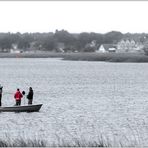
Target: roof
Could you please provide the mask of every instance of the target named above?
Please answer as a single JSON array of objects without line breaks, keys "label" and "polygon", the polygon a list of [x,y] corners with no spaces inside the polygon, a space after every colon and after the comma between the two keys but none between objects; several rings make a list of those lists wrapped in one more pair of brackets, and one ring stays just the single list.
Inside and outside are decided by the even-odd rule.
[{"label": "roof", "polygon": [[141,38],[133,37],[127,37],[123,38],[119,41],[123,41],[121,40],[125,41],[129,40],[130,42],[133,41],[137,42],[141,42],[140,39]]}]

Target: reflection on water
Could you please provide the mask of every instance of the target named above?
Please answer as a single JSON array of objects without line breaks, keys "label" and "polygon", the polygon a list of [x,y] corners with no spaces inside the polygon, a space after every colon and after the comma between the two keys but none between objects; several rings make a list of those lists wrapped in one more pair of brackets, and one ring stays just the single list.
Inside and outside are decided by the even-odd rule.
[{"label": "reflection on water", "polygon": [[[34,103],[44,103],[39,113],[0,113],[0,139],[6,136],[13,137],[20,135],[28,137],[46,138],[51,142],[56,140],[56,135],[65,139],[69,139],[74,137],[81,138],[82,136],[94,140],[100,134],[121,139],[125,136],[136,136],[138,132],[138,137],[142,136],[143,140],[142,143],[146,144],[146,139],[148,138],[147,129],[148,117],[147,113],[148,95],[148,85],[147,81],[148,77],[148,70],[147,68],[148,64],[144,63],[113,63],[74,61],[62,61],[58,59],[5,59],[0,59],[0,83],[4,86],[3,97],[3,106],[10,106],[14,105],[15,101],[13,97],[16,88],[27,91],[30,86],[32,86],[35,92],[34,99]],[[22,104],[27,104],[27,100],[22,100]]]}]

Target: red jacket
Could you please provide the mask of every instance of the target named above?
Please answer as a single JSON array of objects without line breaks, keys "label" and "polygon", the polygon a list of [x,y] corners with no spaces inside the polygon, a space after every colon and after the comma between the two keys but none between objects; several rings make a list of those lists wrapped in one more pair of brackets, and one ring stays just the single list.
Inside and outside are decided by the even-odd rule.
[{"label": "red jacket", "polygon": [[17,100],[21,100],[21,99],[23,96],[20,91],[18,91],[14,94],[14,98]]}]

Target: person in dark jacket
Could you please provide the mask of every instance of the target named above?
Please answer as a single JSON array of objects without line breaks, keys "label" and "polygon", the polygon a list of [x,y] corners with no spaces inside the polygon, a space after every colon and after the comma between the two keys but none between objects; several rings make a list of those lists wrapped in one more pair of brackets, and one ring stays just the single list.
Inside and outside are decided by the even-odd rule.
[{"label": "person in dark jacket", "polygon": [[32,87],[29,87],[29,91],[27,97],[28,101],[28,105],[32,104],[33,100],[33,95],[34,93]]},{"label": "person in dark jacket", "polygon": [[19,87],[14,95],[14,97],[16,101],[16,106],[21,105],[21,100],[23,96],[19,89]]},{"label": "person in dark jacket", "polygon": [[2,97],[2,90],[3,88],[0,84],[0,107],[2,105],[1,101]]}]

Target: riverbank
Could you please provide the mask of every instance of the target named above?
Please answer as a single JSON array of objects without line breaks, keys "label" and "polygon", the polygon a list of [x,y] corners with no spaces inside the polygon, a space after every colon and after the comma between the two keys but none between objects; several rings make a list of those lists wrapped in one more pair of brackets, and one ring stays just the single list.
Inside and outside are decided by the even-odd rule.
[{"label": "riverbank", "polygon": [[148,62],[148,56],[144,55],[145,54],[128,53],[61,53],[49,52],[45,52],[43,53],[10,53],[0,53],[0,58],[62,58],[64,60],[82,61],[97,61],[114,62],[144,62]]}]

